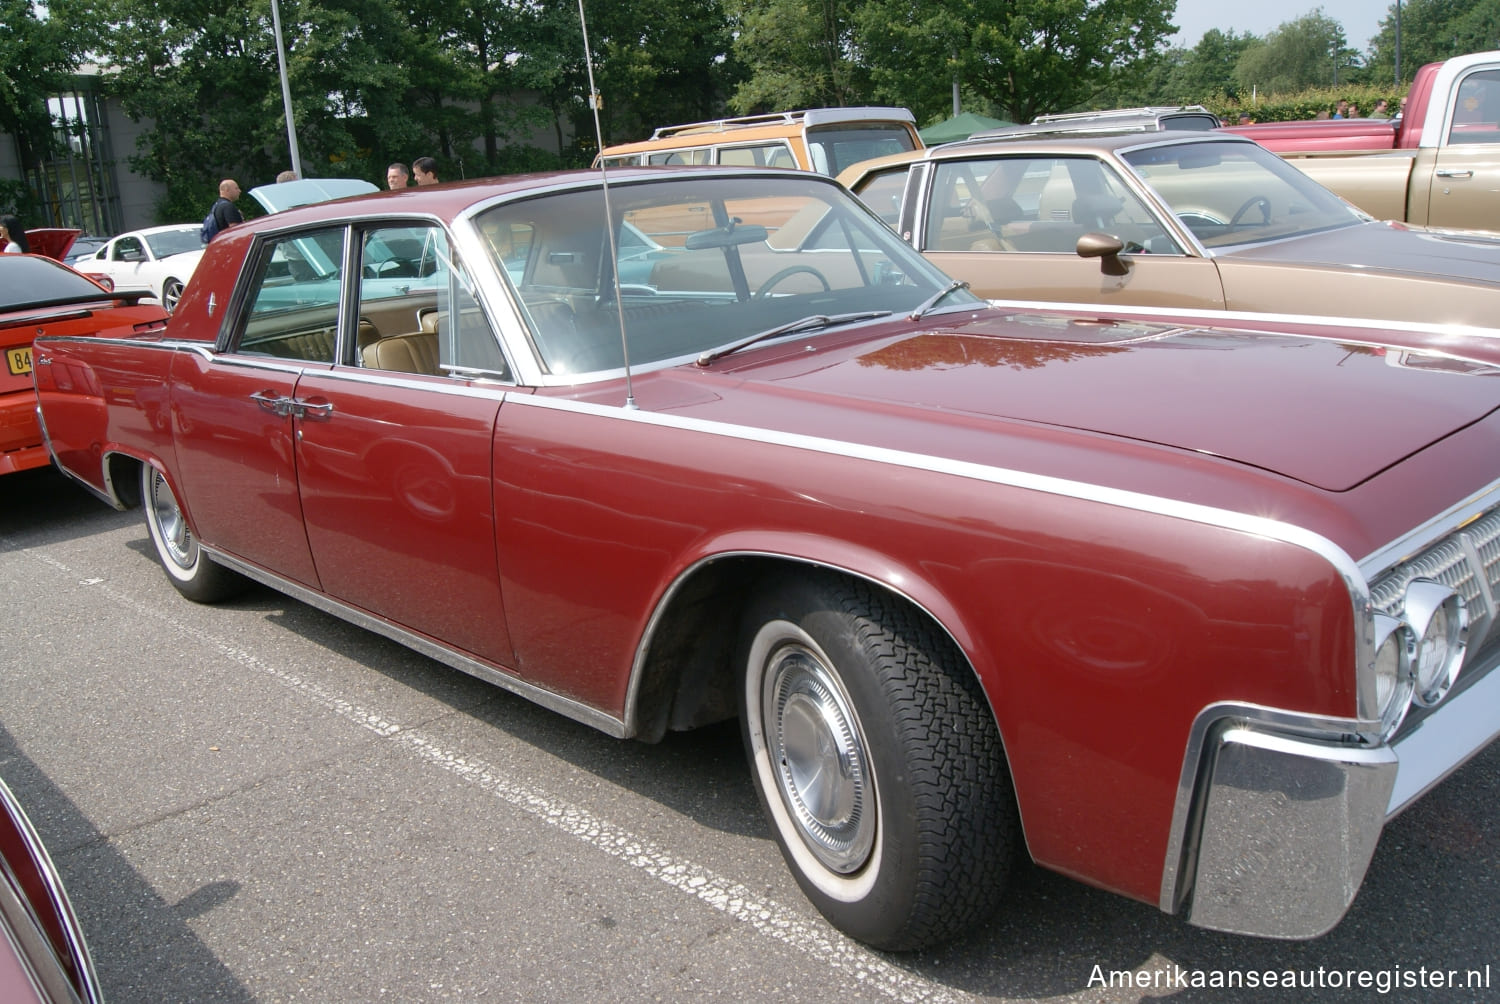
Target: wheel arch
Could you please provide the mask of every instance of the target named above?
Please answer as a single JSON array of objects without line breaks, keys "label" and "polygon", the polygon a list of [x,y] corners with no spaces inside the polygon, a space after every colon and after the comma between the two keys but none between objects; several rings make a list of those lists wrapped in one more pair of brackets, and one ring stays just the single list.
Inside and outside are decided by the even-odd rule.
[{"label": "wheel arch", "polygon": [[978,679],[998,729],[995,701],[975,658],[986,659],[982,645],[953,602],[915,570],[887,556],[833,541],[813,542],[801,534],[794,541],[758,536],[756,540],[724,540],[710,553],[703,553],[684,567],[661,593],[635,653],[624,713],[627,732],[645,741],[657,741],[669,730],[685,730],[735,716],[735,656],[741,613],[754,590],[770,576],[799,569],[861,579],[915,610],[945,635]]}]

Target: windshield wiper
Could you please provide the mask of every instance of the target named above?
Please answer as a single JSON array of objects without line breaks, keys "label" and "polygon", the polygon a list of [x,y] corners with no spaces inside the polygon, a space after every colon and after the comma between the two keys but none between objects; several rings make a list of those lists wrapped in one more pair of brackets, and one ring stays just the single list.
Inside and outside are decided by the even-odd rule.
[{"label": "windshield wiper", "polygon": [[752,345],[775,337],[800,331],[813,330],[854,322],[888,316],[893,312],[887,310],[874,310],[834,315],[811,315],[758,333],[735,343],[716,349],[705,351],[697,357],[696,365],[704,367],[721,358]]},{"label": "windshield wiper", "polygon": [[968,281],[955,280],[929,298],[913,310],[908,316],[908,321],[917,321],[949,295],[961,289],[967,289],[969,285]]}]

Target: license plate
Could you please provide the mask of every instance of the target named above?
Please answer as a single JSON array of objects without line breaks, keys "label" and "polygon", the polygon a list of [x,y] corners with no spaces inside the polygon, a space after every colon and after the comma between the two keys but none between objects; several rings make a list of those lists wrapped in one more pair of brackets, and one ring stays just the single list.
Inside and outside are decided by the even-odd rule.
[{"label": "license plate", "polygon": [[31,345],[6,349],[6,359],[8,371],[12,376],[29,375],[32,371],[32,364]]}]

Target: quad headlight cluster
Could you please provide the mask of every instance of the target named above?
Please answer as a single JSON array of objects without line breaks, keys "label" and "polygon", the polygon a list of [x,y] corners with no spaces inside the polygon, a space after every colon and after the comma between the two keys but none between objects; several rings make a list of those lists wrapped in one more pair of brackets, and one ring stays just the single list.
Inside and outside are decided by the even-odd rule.
[{"label": "quad headlight cluster", "polygon": [[1375,637],[1374,676],[1376,707],[1380,719],[1382,737],[1388,737],[1398,729],[1413,704],[1430,708],[1443,700],[1456,679],[1467,645],[1468,613],[1463,598],[1446,585],[1430,579],[1414,579],[1406,585],[1398,616],[1377,612],[1374,617]]}]

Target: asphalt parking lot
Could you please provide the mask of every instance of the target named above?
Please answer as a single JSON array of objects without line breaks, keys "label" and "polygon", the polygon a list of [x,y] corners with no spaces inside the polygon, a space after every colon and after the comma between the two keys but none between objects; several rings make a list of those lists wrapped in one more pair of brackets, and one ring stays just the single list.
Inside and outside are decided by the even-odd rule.
[{"label": "asphalt parking lot", "polygon": [[[1490,748],[1386,829],[1361,895],[1340,927],[1314,942],[1280,943],[1202,931],[1148,907],[1029,866],[1018,868],[1006,908],[964,942],[909,957],[874,953],[834,933],[800,895],[760,818],[733,724],[646,745],[614,740],[266,589],[216,608],[183,601],[158,569],[139,512],[116,513],[49,470],[0,478],[0,768],[51,849],[83,924],[108,1001],[131,1001],[946,1000],[1493,1000],[1500,985],[1500,749]],[[1292,975],[1302,987],[1191,988],[1236,974]],[[1106,976],[1138,973],[1129,989]],[[1490,985],[1468,986],[1470,970]]]}]

